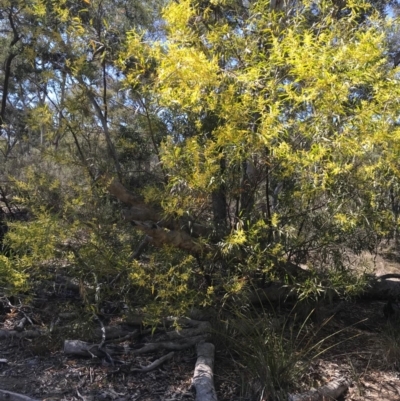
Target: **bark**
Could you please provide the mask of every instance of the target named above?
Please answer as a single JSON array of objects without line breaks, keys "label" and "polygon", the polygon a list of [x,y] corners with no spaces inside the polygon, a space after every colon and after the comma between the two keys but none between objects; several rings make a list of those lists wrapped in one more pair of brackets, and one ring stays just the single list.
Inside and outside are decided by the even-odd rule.
[{"label": "bark", "polygon": [[400,275],[396,274],[387,274],[380,276],[371,276],[371,279],[369,287],[365,292],[363,296],[367,298],[384,299],[395,299],[400,297]]},{"label": "bark", "polygon": [[1,339],[14,338],[12,337],[19,338],[35,338],[40,336],[44,334],[44,332],[39,330],[31,330],[19,332],[15,330],[0,330],[0,341]]},{"label": "bark", "polygon": [[322,401],[335,400],[348,390],[349,385],[350,387],[350,382],[343,378],[332,381],[328,384],[317,389],[313,389],[305,393],[300,394],[296,395],[289,395],[288,401]]},{"label": "bark", "polygon": [[180,219],[174,221],[163,218],[161,211],[147,205],[144,201],[142,197],[127,190],[119,181],[106,176],[104,176],[102,181],[106,184],[108,191],[120,201],[131,206],[131,208],[123,213],[124,217],[127,221],[142,221],[140,222],[152,221],[160,227],[172,230],[178,230],[186,227],[191,236],[195,238],[202,237],[206,237],[210,235],[212,231],[210,228],[200,224],[193,223]]},{"label": "bark", "polygon": [[134,194],[129,191],[117,180],[112,180],[108,177],[103,177],[103,180],[107,186],[109,192],[122,202],[131,206],[130,210],[124,212],[124,218],[129,221],[139,230],[146,234],[149,238],[149,242],[156,246],[160,247],[167,245],[175,247],[186,251],[190,253],[198,254],[205,250],[205,246],[196,241],[196,237],[207,236],[212,232],[206,227],[196,224],[191,224],[179,219],[175,221],[164,219],[159,211],[147,205],[144,201],[141,196]]},{"label": "bark", "polygon": [[8,17],[13,33],[13,38],[9,46],[10,50],[9,54],[4,64],[4,71],[3,90],[1,106],[0,113],[0,128],[4,124],[5,120],[9,85],[11,74],[11,65],[14,58],[16,57],[17,53],[14,52],[13,48],[18,41],[20,40],[20,36],[16,28],[13,17],[13,13],[14,9],[11,7]]},{"label": "bark", "polygon": [[[217,189],[213,191],[211,196],[212,200],[213,219],[214,225],[214,229],[217,237],[222,238],[227,232],[227,208],[226,191],[225,186],[222,182]],[[226,169],[226,162],[225,157],[222,157],[220,161],[220,172],[222,177]]]},{"label": "bark", "polygon": [[137,212],[134,208],[126,217],[128,218],[137,219],[144,220],[152,220],[157,221],[161,219],[161,215],[153,209],[147,206],[142,197],[138,195],[134,194],[126,189],[118,180],[112,179],[110,177],[104,176],[103,180],[107,186],[108,191],[118,199],[122,202],[130,205],[137,208]]},{"label": "bark", "polygon": [[400,274],[392,273],[387,274],[381,275],[376,277],[377,280],[396,279],[400,279]]},{"label": "bark", "polygon": [[[64,340],[64,353],[67,355],[71,355],[89,357],[98,357],[100,358],[128,352],[125,348],[116,346],[106,346],[99,350],[99,345],[86,342],[79,340]],[[208,340],[210,337],[209,333],[193,337],[185,338],[175,341],[170,341],[150,343],[146,344],[141,348],[129,351],[134,356],[157,351],[168,350],[173,351],[186,349],[194,346],[200,342]]]},{"label": "bark", "polygon": [[226,201],[225,194],[222,188],[217,190],[212,193],[212,200],[213,218],[215,231],[217,234],[217,236],[223,236],[224,233],[226,233]]},{"label": "bark", "polygon": [[17,332],[22,332],[28,320],[25,316],[24,318],[23,318],[15,325],[14,330],[19,331]]},{"label": "bark", "polygon": [[241,183],[240,206],[240,212],[238,217],[246,221],[249,217],[250,213],[253,208],[254,204],[254,195],[256,186],[255,173],[255,168],[252,160],[250,159],[242,162],[242,178]]},{"label": "bark", "polygon": [[39,400],[20,394],[4,390],[0,390],[0,401],[39,401]]},{"label": "bark", "polygon": [[197,360],[196,364],[193,378],[192,385],[196,392],[196,401],[217,401],[217,397],[214,386],[213,374],[214,356],[214,344],[204,342],[197,345]]},{"label": "bark", "polygon": [[151,238],[151,243],[158,247],[162,247],[166,245],[175,247],[194,254],[202,253],[205,249],[204,245],[195,241],[189,234],[183,231],[173,230],[169,230],[164,228],[157,225],[152,222],[131,221],[135,226],[137,228]]},{"label": "bark", "polygon": [[130,258],[130,261],[134,260],[138,260],[143,252],[148,248],[148,246],[151,242],[151,237],[145,235],[144,239],[141,242],[137,248],[134,253],[133,252]]},{"label": "bark", "polygon": [[207,335],[202,335],[185,339],[185,338],[179,341],[170,341],[155,343],[151,343],[147,344],[143,347],[133,351],[133,355],[138,355],[150,352],[158,351],[163,350],[181,350],[189,348],[194,346],[200,342],[208,340],[211,336]]},{"label": "bark", "polygon": [[[111,158],[113,159],[115,168],[118,176],[121,180],[122,174],[121,167],[118,158],[118,156],[109,131],[107,117],[106,108],[104,114],[101,108],[97,102],[95,96],[88,87],[86,88],[86,92],[95,110],[97,116],[101,123],[103,130],[104,135],[106,140],[108,152]],[[78,79],[79,83],[84,87],[86,87],[82,79]]]},{"label": "bark", "polygon": [[79,340],[64,340],[64,348],[63,350],[66,355],[70,355],[90,357],[97,357],[101,358],[106,356],[115,354],[115,351],[106,347],[105,346],[104,351],[99,348],[98,344],[93,344]]},{"label": "bark", "polygon": [[[188,328],[181,328],[178,330],[169,331],[161,335],[156,336],[157,341],[172,341],[185,339],[198,336],[207,335],[211,334],[211,324],[207,321],[200,321],[200,322],[189,319],[182,318],[184,319],[178,319],[177,323],[181,327],[185,325],[190,327]],[[168,324],[168,320],[164,323]]]},{"label": "bark", "polygon": [[[157,342],[149,342],[140,348],[129,351],[134,355],[139,355],[144,353],[165,350],[169,350],[174,351],[189,348],[202,341],[209,339],[211,335],[211,326],[209,322],[197,321],[185,318],[179,319],[165,318],[165,324],[177,324],[181,326],[185,325],[190,327],[182,329],[170,331],[157,337]],[[127,351],[126,349],[116,346],[104,345],[104,341],[100,344],[93,344],[78,340],[65,340],[64,345],[64,353],[68,355],[73,355],[91,357],[104,357]],[[115,337],[121,334],[126,334],[112,327],[105,327],[106,338]],[[131,338],[136,336],[140,333],[137,331],[128,334]],[[100,336],[100,331],[96,334]]]},{"label": "bark", "polygon": [[174,352],[171,352],[166,355],[156,360],[149,365],[145,367],[139,368],[133,368],[129,371],[134,372],[146,373],[155,369],[165,362],[166,361],[172,359],[173,355],[174,357]]}]

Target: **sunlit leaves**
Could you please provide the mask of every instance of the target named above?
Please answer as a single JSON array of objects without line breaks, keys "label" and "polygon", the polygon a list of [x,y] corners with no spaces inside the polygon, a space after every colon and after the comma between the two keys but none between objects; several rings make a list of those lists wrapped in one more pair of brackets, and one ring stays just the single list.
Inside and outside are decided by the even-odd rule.
[{"label": "sunlit leaves", "polygon": [[18,266],[14,261],[3,255],[0,255],[0,281],[1,285],[5,287],[6,295],[8,292],[11,294],[15,292],[22,291],[26,290],[28,286],[27,281],[29,276],[26,272],[24,267]]},{"label": "sunlit leaves", "polygon": [[[268,166],[269,181],[276,186],[269,189],[278,205],[268,219],[268,226],[279,233],[274,240],[286,239],[286,246],[298,236],[309,242],[327,241],[328,236],[314,236],[312,226],[321,227],[320,220],[332,213],[334,217],[326,227],[336,233],[331,236],[337,241],[339,232],[348,233],[361,226],[371,227],[371,209],[378,213],[379,196],[371,192],[382,177],[383,165],[393,165],[398,154],[397,133],[393,126],[397,118],[398,78],[387,68],[385,36],[386,22],[373,15],[361,25],[357,16],[367,11],[369,5],[361,0],[346,3],[348,13],[340,18],[332,16],[332,2],[304,2],[304,8],[285,25],[279,13],[269,11],[269,2],[255,2],[247,22],[235,25],[221,13],[218,17],[210,8],[201,9],[196,2],[185,1],[169,5],[164,14],[168,29],[168,35],[161,43],[151,45],[151,56],[157,60],[157,71],[153,94],[159,106],[172,110],[176,117],[193,121],[193,133],[187,137],[183,132],[163,143],[162,162],[170,177],[169,190],[162,203],[167,214],[177,211],[180,216],[204,209],[211,190],[225,186],[227,198],[234,202],[240,189],[240,169],[247,157],[259,160],[257,175],[263,178],[262,166]],[[245,246],[247,235],[238,237],[240,230],[233,229],[224,242],[225,249]],[[263,205],[263,180],[255,190],[255,205]],[[311,26],[307,17],[312,7],[318,7],[319,18]],[[149,51],[147,45],[140,51],[140,43],[132,39],[127,48],[134,43],[139,57]],[[215,120],[210,129],[203,121],[210,113]],[[221,172],[219,162],[223,158],[229,172]],[[303,233],[301,228],[305,223],[310,231]],[[223,11],[224,2],[217,2]]]},{"label": "sunlit leaves", "polygon": [[182,48],[174,44],[169,44],[167,54],[162,56],[159,71],[160,94],[162,98],[167,104],[174,103],[185,109],[187,107],[194,111],[201,111],[201,103],[209,97],[209,92],[214,90],[218,84],[217,73],[218,69],[217,60],[208,60],[206,56],[200,51],[193,48]]},{"label": "sunlit leaves", "polygon": [[[251,2],[250,8],[240,6],[234,1],[170,1],[164,11],[160,36],[131,26],[123,48],[121,31],[126,32],[126,25],[117,23],[123,14],[114,13],[115,21],[106,13],[114,4],[94,1],[79,3],[75,12],[64,2],[51,2],[52,14],[46,14],[45,2],[36,0],[32,11],[40,23],[35,34],[43,47],[58,50],[46,56],[55,68],[41,75],[44,83],[57,81],[63,96],[51,91],[50,102],[35,101],[26,120],[31,133],[40,134],[45,143],[64,135],[64,154],[73,159],[72,147],[79,155],[80,163],[91,172],[99,165],[109,168],[101,130],[110,129],[111,142],[120,134],[116,143],[121,156],[122,175],[135,186],[137,176],[148,184],[137,189],[148,203],[159,209],[162,219],[179,223],[181,229],[191,233],[191,224],[203,224],[208,237],[195,240],[212,243],[210,254],[201,255],[200,261],[167,248],[151,257],[148,266],[139,262],[127,263],[131,283],[166,308],[171,300],[185,306],[196,298],[197,278],[210,275],[206,299],[222,288],[234,295],[245,287],[247,278],[270,272],[275,262],[296,257],[296,253],[330,251],[330,247],[343,246],[361,249],[360,241],[367,237],[372,241],[390,232],[390,225],[399,223],[388,194],[399,192],[400,131],[398,127],[400,90],[398,70],[388,68],[388,53],[385,34],[389,24],[369,12],[370,17],[365,17],[367,3],[360,0],[347,1],[345,11],[339,17],[332,1],[305,1],[291,12],[270,9],[270,1]],[[15,226],[8,239],[22,252],[21,263],[28,267],[29,257],[43,248],[47,259],[63,237],[51,216],[57,213],[70,222],[88,211],[88,200],[83,193],[91,195],[90,184],[72,186],[70,180],[54,179],[27,171],[19,183],[20,200],[31,206],[41,224],[29,224],[29,230],[39,236],[38,249],[24,229]],[[97,264],[107,275],[114,259],[122,269],[122,257],[109,249],[99,252],[108,239],[102,235],[103,228],[97,217],[85,219],[86,242],[80,249],[80,255],[68,254],[68,260],[78,266],[82,275],[94,272]],[[42,25],[50,16],[62,27],[60,35]],[[37,54],[30,48],[25,54],[34,66]],[[108,229],[111,237],[118,231],[112,224]],[[121,254],[126,256],[128,247],[120,245]],[[63,191],[66,181],[70,192]],[[147,164],[150,153],[155,158]]]},{"label": "sunlit leaves", "polygon": [[185,0],[178,2],[172,2],[164,11],[164,17],[169,23],[169,29],[171,34],[174,38],[179,39],[186,41],[190,40],[191,32],[190,28],[188,28],[188,24],[190,20],[195,14],[190,0]]},{"label": "sunlit leaves", "polygon": [[[174,249],[165,248],[152,258],[146,265],[137,261],[131,262],[129,279],[130,278],[132,285],[143,287],[149,295],[155,298],[156,302],[147,304],[145,309],[157,315],[173,310],[176,314],[181,314],[193,305],[198,295],[191,285],[194,278],[194,274],[195,262],[192,256],[182,256],[178,262]],[[207,297],[211,297],[213,293],[211,289]]]}]

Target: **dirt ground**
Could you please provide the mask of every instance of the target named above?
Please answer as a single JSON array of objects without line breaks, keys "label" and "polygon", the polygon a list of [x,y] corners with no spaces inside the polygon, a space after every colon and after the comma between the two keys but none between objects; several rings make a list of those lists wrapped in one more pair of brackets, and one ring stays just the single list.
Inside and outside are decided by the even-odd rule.
[{"label": "dirt ground", "polygon": [[[64,355],[60,338],[74,339],[74,320],[64,334],[55,328],[53,333],[34,338],[9,338],[0,340],[0,372],[0,389],[21,393],[39,400],[88,401],[104,400],[121,401],[130,400],[151,401],[194,400],[195,396],[190,386],[196,360],[195,348],[175,352],[174,357],[152,372],[146,373],[132,372],[132,367],[146,366],[161,356],[162,352],[133,357],[128,353],[120,356],[117,363],[98,358],[71,357]],[[325,337],[337,332],[330,340],[333,347],[314,360],[304,379],[308,386],[318,387],[338,377],[346,377],[352,384],[342,401],[400,401],[400,328],[391,325],[383,315],[384,301],[347,302],[317,334]],[[215,365],[215,384],[219,401],[248,400],[243,395],[243,372],[247,367],[217,346]],[[0,316],[0,329],[6,330],[13,328],[23,315],[29,316],[36,328],[47,328],[56,321],[57,303],[28,308],[4,308]],[[391,273],[400,273],[400,263],[396,260],[381,257],[375,258],[375,270],[378,274]],[[133,340],[125,340],[125,348],[134,347]],[[120,323],[116,317],[115,323]]]}]

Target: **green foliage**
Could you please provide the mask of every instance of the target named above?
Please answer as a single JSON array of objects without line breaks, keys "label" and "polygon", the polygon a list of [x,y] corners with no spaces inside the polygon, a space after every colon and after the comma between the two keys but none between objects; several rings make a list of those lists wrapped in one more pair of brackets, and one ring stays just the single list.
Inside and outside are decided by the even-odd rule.
[{"label": "green foliage", "polygon": [[212,303],[214,294],[212,287],[204,288],[204,283],[201,287],[201,274],[197,262],[193,256],[187,255],[177,254],[174,249],[166,248],[153,254],[148,262],[133,261],[129,268],[129,277],[131,285],[141,288],[144,293],[145,298],[142,298],[143,310],[148,312],[154,316],[162,316],[168,314],[172,314],[178,316],[184,314],[192,307],[196,305],[207,306]]},{"label": "green foliage", "polygon": [[[229,235],[218,241],[222,255],[242,272],[270,270],[270,260],[293,259],[315,252],[326,252],[335,247],[349,248],[356,252],[366,249],[374,249],[380,238],[392,235],[397,224],[388,204],[388,193],[400,179],[394,167],[398,152],[399,132],[395,123],[397,112],[398,72],[387,67],[385,32],[391,24],[373,13],[367,3],[360,1],[346,2],[347,12],[340,19],[332,16],[332,2],[304,2],[302,11],[282,19],[282,14],[270,11],[268,2],[253,2],[245,20],[232,23],[230,4],[223,2],[204,6],[189,1],[169,4],[164,13],[168,35],[161,41],[148,42],[136,33],[130,33],[122,60],[136,57],[144,63],[150,59],[156,67],[152,80],[151,101],[176,121],[185,121],[185,125],[170,125],[170,135],[163,141],[161,159],[169,178],[166,188],[157,195],[167,216],[189,216],[203,222],[214,212],[211,200],[214,193],[223,191]],[[126,86],[136,87],[140,70],[127,69]],[[359,16],[369,14],[368,23],[360,24]],[[310,25],[309,13],[319,17]]]},{"label": "green foliage", "polygon": [[322,273],[319,271],[310,271],[311,275],[305,279],[299,281],[294,284],[293,289],[297,294],[299,301],[302,301],[318,303],[322,300],[332,303],[335,297],[345,298],[350,297],[355,297],[361,295],[369,285],[370,277],[366,272],[350,271],[346,269],[339,270],[331,267]]},{"label": "green foliage", "polygon": [[[400,174],[398,163],[400,136],[398,120],[399,74],[389,61],[389,42],[396,31],[395,22],[382,18],[369,1],[354,0],[342,5],[332,1],[300,1],[291,8],[271,9],[271,1],[254,1],[247,7],[236,1],[137,2],[133,0],[103,1],[49,1],[11,2],[3,0],[2,17],[7,27],[0,36],[4,51],[1,64],[12,65],[13,71],[0,70],[4,81],[2,113],[0,122],[2,178],[13,196],[13,202],[29,210],[29,221],[11,223],[6,242],[14,255],[3,260],[5,273],[13,269],[24,277],[55,257],[69,261],[70,273],[79,281],[89,309],[98,310],[102,302],[116,292],[128,303],[138,293],[151,310],[164,313],[168,310],[182,311],[193,303],[207,304],[236,297],[250,285],[278,278],[292,284],[301,297],[318,299],[325,294],[355,295],[367,281],[345,269],[343,249],[355,253],[375,249],[380,240],[398,235]],[[119,225],[118,205],[106,195],[96,180],[100,171],[108,171],[144,197],[145,202],[158,210],[164,222],[174,223],[174,228],[194,235],[193,226],[200,225],[206,234],[193,240],[204,245],[204,253],[190,256],[172,248],[148,251],[148,260],[130,262],[130,253],[140,238],[127,227]],[[311,277],[286,277],[285,262],[304,263],[314,272]],[[23,283],[10,274],[10,282]]]},{"label": "green foliage", "polygon": [[25,290],[28,288],[28,284],[27,280],[29,277],[26,271],[23,261],[19,263],[13,263],[12,259],[4,255],[0,255],[0,281],[2,288],[6,295],[17,293]]},{"label": "green foliage", "polygon": [[114,208],[102,189],[93,187],[85,175],[81,175],[79,184],[71,181],[75,169],[51,172],[33,167],[25,170],[26,175],[14,183],[19,195],[15,200],[29,210],[28,220],[8,222],[9,230],[3,240],[10,257],[2,256],[2,273],[17,292],[30,276],[30,283],[47,277],[53,273],[73,278],[79,284],[81,296],[89,313],[99,313],[105,301],[114,300],[118,292],[118,301],[130,303],[138,286],[134,286],[126,280],[129,274],[127,261],[131,252],[132,241],[140,241],[127,227],[119,227],[115,224],[116,218]]}]

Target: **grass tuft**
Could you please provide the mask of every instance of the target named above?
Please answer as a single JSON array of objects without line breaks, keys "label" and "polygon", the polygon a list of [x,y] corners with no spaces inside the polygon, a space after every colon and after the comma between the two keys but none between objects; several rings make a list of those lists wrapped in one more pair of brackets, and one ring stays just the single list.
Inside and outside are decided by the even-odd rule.
[{"label": "grass tuft", "polygon": [[396,318],[396,319],[389,320],[387,324],[384,328],[382,334],[382,339],[381,343],[385,364],[388,367],[398,370],[400,367],[400,319]]},{"label": "grass tuft", "polygon": [[276,401],[288,399],[288,393],[301,388],[312,362],[322,354],[338,344],[327,345],[326,341],[340,332],[336,332],[320,339],[319,332],[328,322],[330,318],[317,327],[311,320],[312,310],[302,322],[289,317],[279,317],[272,311],[268,311],[264,307],[258,308],[251,306],[231,312],[216,332],[215,341],[220,344],[224,344],[241,373],[240,394],[240,400],[263,401]]}]

